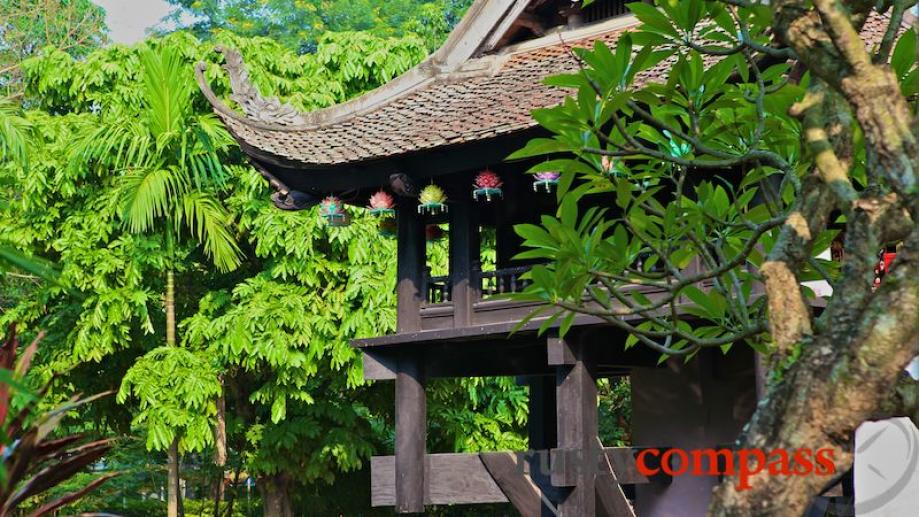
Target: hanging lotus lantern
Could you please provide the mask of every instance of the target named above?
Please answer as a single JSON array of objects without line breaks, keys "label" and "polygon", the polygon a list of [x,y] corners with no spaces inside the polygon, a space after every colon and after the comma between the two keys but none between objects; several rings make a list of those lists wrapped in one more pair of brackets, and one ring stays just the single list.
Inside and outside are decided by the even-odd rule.
[{"label": "hanging lotus lantern", "polygon": [[395,213],[395,201],[392,195],[382,189],[370,196],[368,209],[371,215],[382,217],[387,216],[392,217]]},{"label": "hanging lotus lantern", "polygon": [[378,234],[383,237],[388,238],[394,238],[397,233],[397,223],[395,218],[390,216],[386,216],[381,218],[378,224]]},{"label": "hanging lotus lantern", "polygon": [[335,227],[341,227],[350,225],[351,221],[349,215],[340,199],[334,196],[328,196],[320,204],[319,212],[321,217],[326,220],[329,225]]},{"label": "hanging lotus lantern", "polygon": [[538,192],[541,186],[545,191],[546,193],[550,193],[555,188],[559,182],[560,174],[557,172],[550,171],[546,172],[539,172],[535,174],[535,179],[533,183],[533,188],[534,192]]},{"label": "hanging lotus lantern", "polygon": [[475,177],[474,182],[473,198],[477,200],[483,198],[488,202],[492,201],[493,197],[503,197],[503,192],[502,190],[503,182],[498,175],[489,169],[485,169]]},{"label": "hanging lotus lantern", "polygon": [[443,239],[445,234],[444,230],[437,224],[430,224],[425,226],[425,236],[427,242],[435,242],[439,241]]},{"label": "hanging lotus lantern", "polygon": [[419,200],[418,213],[438,214],[447,211],[447,197],[443,190],[437,186],[432,184],[423,188],[419,196]]}]

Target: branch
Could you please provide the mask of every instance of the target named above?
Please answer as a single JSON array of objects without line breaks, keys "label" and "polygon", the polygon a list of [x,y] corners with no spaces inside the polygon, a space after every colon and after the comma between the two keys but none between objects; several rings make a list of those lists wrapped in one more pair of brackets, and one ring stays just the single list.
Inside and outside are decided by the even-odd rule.
[{"label": "branch", "polygon": [[826,114],[825,108],[830,94],[822,84],[815,84],[810,88],[802,101],[791,108],[791,115],[802,117],[805,131],[805,142],[808,148],[814,155],[818,173],[821,179],[840,200],[844,209],[848,211],[848,206],[856,200],[858,196],[853,187],[849,178],[848,166],[839,159],[827,133],[827,127],[831,125]]},{"label": "branch", "polygon": [[900,29],[902,25],[904,14],[910,7],[916,3],[915,0],[895,0],[892,7],[889,23],[878,49],[873,58],[875,64],[887,63],[895,41]]}]

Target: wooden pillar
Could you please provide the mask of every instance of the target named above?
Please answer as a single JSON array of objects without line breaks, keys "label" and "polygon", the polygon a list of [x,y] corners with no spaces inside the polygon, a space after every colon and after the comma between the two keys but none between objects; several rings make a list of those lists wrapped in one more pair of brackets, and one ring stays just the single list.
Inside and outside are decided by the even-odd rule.
[{"label": "wooden pillar", "polygon": [[402,354],[398,361],[395,388],[395,474],[396,513],[419,513],[424,512],[425,478],[426,426],[426,412],[425,381],[420,352]]},{"label": "wooden pillar", "polygon": [[[717,350],[703,350],[687,363],[681,358],[672,358],[657,368],[635,368],[631,370],[632,430],[632,445],[642,447],[670,447],[688,450],[726,447],[733,443],[755,409],[756,403],[753,352],[750,347],[737,345],[726,355]],[[717,476],[682,475],[674,477],[669,484],[656,483],[636,485],[635,509],[638,515],[706,515],[713,488],[721,481]]]},{"label": "wooden pillar", "polygon": [[548,450],[557,447],[556,419],[556,378],[548,376],[531,376],[527,378],[529,389],[528,412],[528,427],[529,449],[534,450]]},{"label": "wooden pillar", "polygon": [[496,226],[495,230],[496,242],[496,269],[512,267],[512,259],[520,250],[521,240],[514,230],[513,225],[523,221],[518,217],[518,213],[517,175],[504,175],[504,197],[496,208]]},{"label": "wooden pillar", "polygon": [[530,477],[542,493],[539,503],[539,510],[533,513],[542,517],[555,517],[557,510],[558,496],[557,491],[552,487],[549,451],[557,447],[556,428],[556,380],[554,376],[531,376],[527,379],[529,387],[528,412],[528,447],[531,453],[528,457],[529,461]]},{"label": "wooden pillar", "polygon": [[570,487],[568,493],[560,503],[558,516],[563,517],[593,517],[596,513],[596,498],[595,489],[597,469],[597,459],[599,455],[597,401],[597,392],[594,366],[587,349],[571,338],[550,338],[549,350],[550,362],[556,362],[557,434],[558,447],[553,455],[552,482],[555,486]]},{"label": "wooden pillar", "polygon": [[397,329],[399,333],[421,330],[421,318],[420,311],[421,303],[425,294],[422,289],[423,281],[423,273],[426,259],[425,252],[425,243],[421,218],[417,213],[415,204],[412,199],[400,200],[397,215],[397,276],[398,280],[397,293],[398,306],[397,315]]},{"label": "wooden pillar", "polygon": [[477,297],[477,286],[473,286],[473,267],[480,253],[478,235],[478,227],[472,200],[467,196],[458,199],[451,203],[450,218],[450,273],[452,285],[452,301],[454,308],[454,327],[468,326],[472,324],[472,305]]}]

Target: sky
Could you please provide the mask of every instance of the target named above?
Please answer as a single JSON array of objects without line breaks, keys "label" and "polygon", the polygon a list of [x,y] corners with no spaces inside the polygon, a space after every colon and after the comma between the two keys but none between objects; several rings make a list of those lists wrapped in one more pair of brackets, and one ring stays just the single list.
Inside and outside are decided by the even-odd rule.
[{"label": "sky", "polygon": [[162,17],[166,16],[171,11],[171,6],[164,0],[93,0],[107,11],[107,25],[110,30],[110,37],[116,43],[131,44],[144,39],[146,29],[156,26]]}]

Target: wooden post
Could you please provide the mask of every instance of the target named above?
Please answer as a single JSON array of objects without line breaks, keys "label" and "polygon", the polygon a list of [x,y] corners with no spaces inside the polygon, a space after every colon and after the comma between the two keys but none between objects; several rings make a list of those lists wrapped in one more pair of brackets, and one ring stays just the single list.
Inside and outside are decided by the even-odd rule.
[{"label": "wooden post", "polygon": [[555,378],[547,376],[529,376],[528,381],[529,388],[528,411],[528,433],[530,450],[549,450],[557,446],[555,414],[556,416],[556,401]]},{"label": "wooden post", "polygon": [[556,379],[551,376],[530,376],[528,380],[529,388],[528,411],[528,438],[530,477],[541,493],[537,515],[544,517],[552,517],[556,514],[557,496],[557,490],[552,489],[549,451],[557,447],[556,426]]},{"label": "wooden post", "polygon": [[397,215],[397,275],[398,279],[397,294],[398,305],[397,316],[397,329],[399,333],[421,330],[421,318],[420,309],[422,300],[425,295],[422,289],[423,281],[423,273],[426,259],[425,252],[425,243],[420,216],[416,213],[416,207],[412,199],[400,200]]},{"label": "wooden post", "polygon": [[[572,364],[562,364],[556,367],[557,415],[557,432],[558,448],[552,459],[552,485],[571,487],[566,497],[560,502],[558,516],[563,517],[593,517],[596,513],[595,489],[597,469],[597,458],[599,454],[598,432],[597,397],[594,367],[585,347],[569,338],[556,338],[555,345],[565,347],[564,356],[573,358]],[[558,468],[558,461],[564,464],[562,469]]]},{"label": "wooden post", "polygon": [[513,266],[512,259],[520,250],[521,240],[514,230],[513,225],[522,221],[518,211],[517,176],[513,174],[504,175],[504,197],[496,209],[496,226],[495,230],[496,240],[496,270]]},{"label": "wooden post", "polygon": [[419,351],[412,354],[403,354],[398,361],[395,388],[395,469],[396,512],[401,513],[420,513],[424,511],[425,482],[426,423],[425,379]]},{"label": "wooden post", "polygon": [[461,327],[472,325],[472,305],[475,301],[476,291],[472,285],[474,264],[480,253],[479,247],[477,221],[472,205],[472,200],[465,196],[458,199],[451,204],[450,219],[450,273],[452,285],[452,299],[454,310],[454,327]]}]

